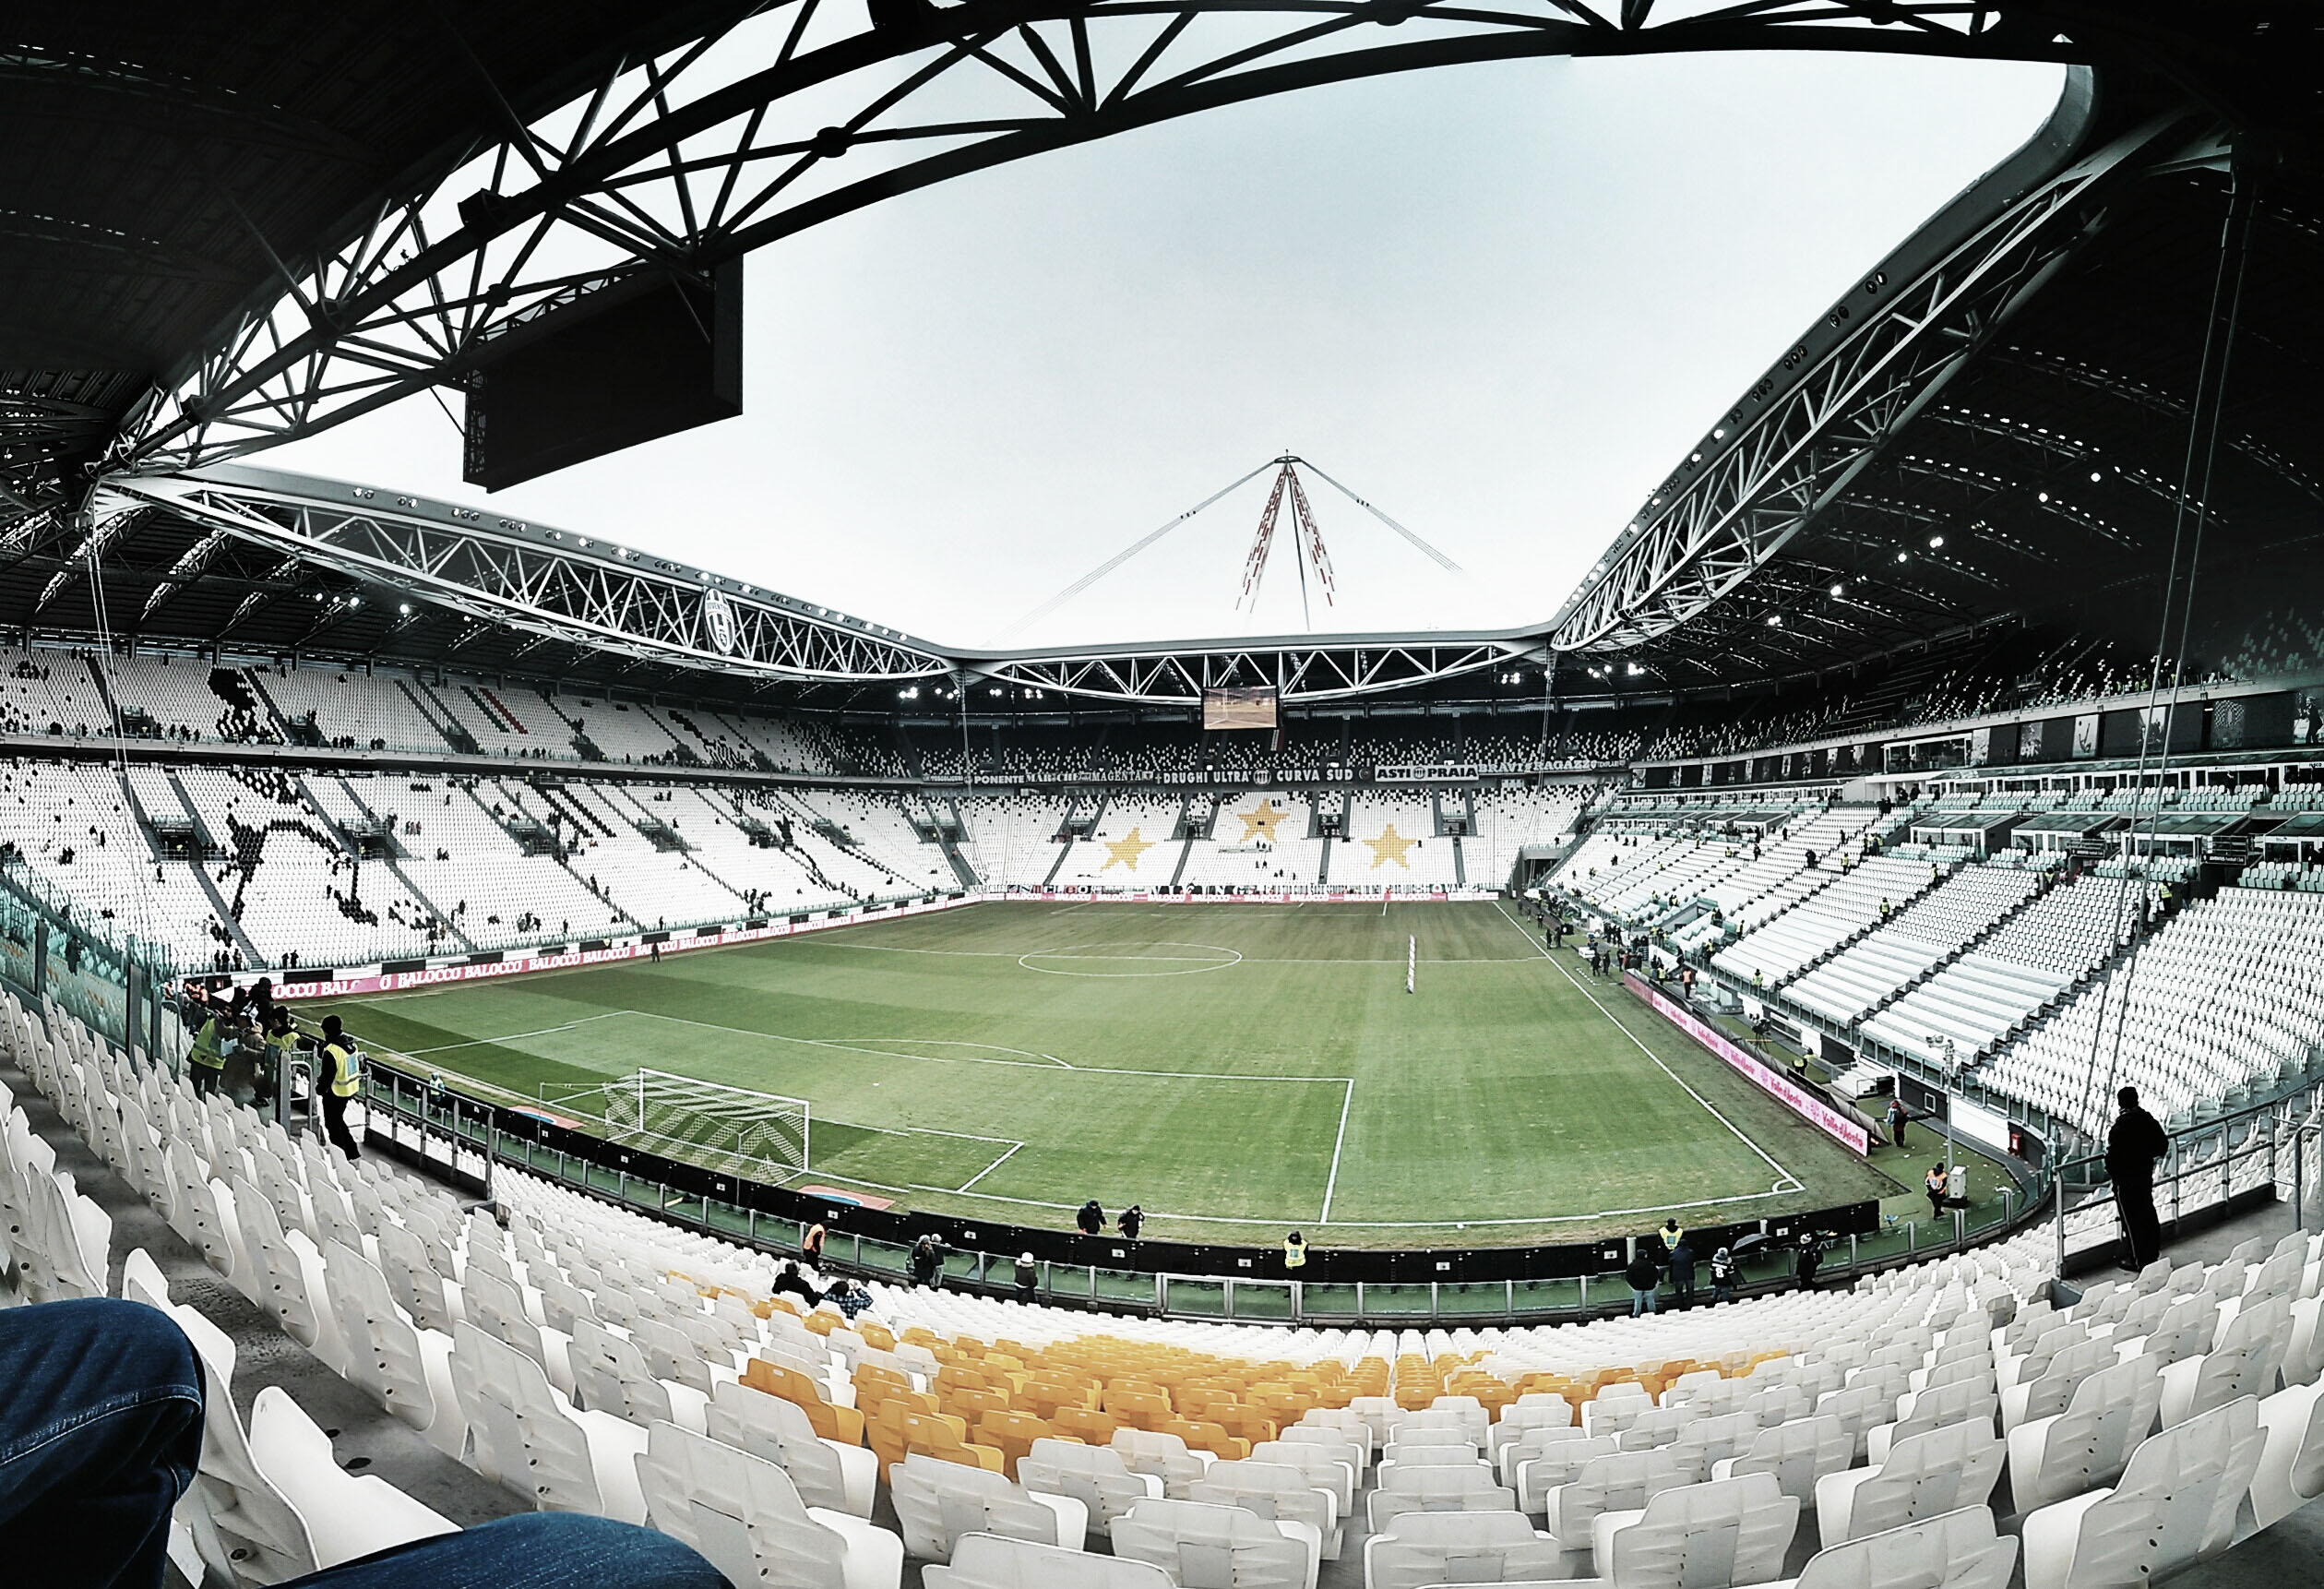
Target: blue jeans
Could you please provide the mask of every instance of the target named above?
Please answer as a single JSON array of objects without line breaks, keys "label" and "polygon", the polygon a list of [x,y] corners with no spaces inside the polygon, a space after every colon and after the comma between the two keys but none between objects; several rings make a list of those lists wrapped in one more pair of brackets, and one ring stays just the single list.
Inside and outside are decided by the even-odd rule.
[{"label": "blue jeans", "polygon": [[[155,1589],[162,1583],[170,1511],[197,1472],[203,1438],[203,1392],[198,1363],[185,1336],[167,1316],[137,1303],[95,1299],[0,1310],[0,1559],[8,1581],[54,1589]],[[725,1580],[690,1548],[666,1536],[602,1518],[533,1513],[393,1549],[295,1581],[312,1589],[724,1589]]]},{"label": "blue jeans", "polygon": [[1633,1317],[1657,1312],[1657,1292],[1654,1288],[1641,1289],[1633,1287]]}]

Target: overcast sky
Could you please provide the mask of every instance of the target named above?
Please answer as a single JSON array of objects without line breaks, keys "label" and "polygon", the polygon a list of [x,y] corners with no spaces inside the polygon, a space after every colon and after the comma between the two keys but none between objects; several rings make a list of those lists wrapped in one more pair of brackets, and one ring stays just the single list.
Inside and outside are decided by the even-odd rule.
[{"label": "overcast sky", "polygon": [[1243,561],[1266,495],[1263,474],[1041,623],[1011,630],[1019,618],[1126,545],[1284,449],[1306,457],[1464,566],[1449,576],[1318,481],[1310,487],[1339,580],[1336,604],[1312,603],[1316,631],[1513,626],[1545,619],[1677,457],[1797,335],[1920,221],[2028,137],[2056,99],[2057,67],[1865,57],[1684,56],[1474,66],[1305,91],[1055,153],[897,198],[761,251],[748,263],[745,415],[491,495],[460,484],[458,432],[426,396],[249,461],[467,501],[650,549],[959,646],[1298,632],[1303,627],[1291,537],[1281,532],[1257,613],[1235,608]]}]

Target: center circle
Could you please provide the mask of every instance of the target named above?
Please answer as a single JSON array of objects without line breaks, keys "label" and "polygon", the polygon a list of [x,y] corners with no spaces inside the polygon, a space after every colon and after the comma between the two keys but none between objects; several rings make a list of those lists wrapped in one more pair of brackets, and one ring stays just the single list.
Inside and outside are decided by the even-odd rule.
[{"label": "center circle", "polygon": [[1025,969],[1048,974],[1103,978],[1137,978],[1190,974],[1223,969],[1240,962],[1244,957],[1238,950],[1209,945],[1163,940],[1146,942],[1114,942],[1067,946],[1055,950],[1032,951],[1019,957],[1019,963]]}]

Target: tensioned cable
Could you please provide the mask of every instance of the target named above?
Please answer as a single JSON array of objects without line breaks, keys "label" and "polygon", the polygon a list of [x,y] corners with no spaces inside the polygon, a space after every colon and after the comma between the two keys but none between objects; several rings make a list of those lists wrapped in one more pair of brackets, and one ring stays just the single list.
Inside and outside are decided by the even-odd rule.
[{"label": "tensioned cable", "polygon": [[[92,508],[85,550],[94,615],[99,633],[99,669],[113,719],[113,759],[124,809],[133,798],[129,787],[122,700],[114,662],[113,640],[101,570],[103,531]],[[137,923],[149,951],[160,951],[163,946],[156,926],[159,917],[158,902],[141,863],[137,868],[138,887],[134,897],[139,918]],[[174,971],[173,956],[168,970]],[[123,949],[134,951],[125,942]]]},{"label": "tensioned cable", "polygon": [[1386,525],[1448,572],[1465,575],[1465,569],[1417,534],[1339,482],[1309,460],[1301,459],[1295,460]]},{"label": "tensioned cable", "polygon": [[[2247,173],[2238,172],[2223,234],[2196,389],[2197,398],[2175,511],[2172,550],[2145,713],[2125,871],[2116,895],[2113,942],[2119,943],[2131,880],[2127,855],[2135,849],[2144,809],[2150,854],[2162,804],[2162,779],[2171,765],[2171,743],[2185,682],[2202,541],[2208,523],[2218,438],[2224,409],[2224,392],[2248,261],[2248,231],[2257,207]],[[2103,981],[2080,1114],[2088,1119],[2100,1047],[2105,1044],[2107,1012],[2117,985],[2121,991],[2104,1089],[2096,1095],[2102,1101],[2115,1086],[2135,971],[2147,934],[2134,937],[2117,979],[2111,975]],[[2145,781],[2175,597],[2181,603],[2178,642],[2171,661],[2171,689],[2161,721],[2161,746],[2151,805]],[[2184,592],[2179,591],[2178,560],[2183,539],[2189,550]],[[2151,895],[2143,877],[2139,888],[2142,905]],[[2190,494],[2195,496],[2191,533],[2187,525]],[[2211,392],[2208,416],[2202,411],[2204,391]],[[2215,350],[2219,368],[2215,381],[2211,374]],[[2235,236],[2239,225],[2246,233],[2240,245]]]},{"label": "tensioned cable", "polygon": [[1144,536],[1014,622],[1003,634],[1005,640],[1065,604],[1228,495],[1269,469],[1279,465],[1272,458]]}]

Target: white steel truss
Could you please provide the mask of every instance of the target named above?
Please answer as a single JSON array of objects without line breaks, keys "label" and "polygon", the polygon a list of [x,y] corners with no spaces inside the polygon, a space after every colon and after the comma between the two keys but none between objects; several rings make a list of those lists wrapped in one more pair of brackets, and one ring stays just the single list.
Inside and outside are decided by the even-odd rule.
[{"label": "white steel truss", "polygon": [[1559,651],[1615,653],[1685,626],[1739,585],[1842,497],[1849,486],[2106,221],[2109,201],[2151,169],[2158,154],[2207,149],[2211,140],[2199,122],[2165,117],[2127,133],[2042,178],[1913,274],[1875,272],[1790,351],[1661,486],[1552,620],[1552,644]]},{"label": "white steel truss", "polygon": [[280,258],[280,276],[134,412],[113,445],[108,470],[159,474],[196,469],[325,428],[432,386],[460,386],[497,338],[541,316],[653,273],[697,279],[755,248],[900,193],[1026,157],[1223,105],[1364,77],[1494,60],[1702,50],[1839,50],[1994,58],[2075,59],[2080,49],[2053,28],[2010,25],[2006,6],[1955,0],[1741,0],[1665,8],[1639,0],[971,0],[946,6],[909,0],[856,10],[809,0],[739,7],[732,26],[655,58],[617,60],[590,90],[547,117],[449,156],[447,170],[413,189],[385,194],[343,233]]},{"label": "white steel truss", "polygon": [[215,532],[262,544],[349,578],[532,635],[644,660],[775,678],[852,683],[923,678],[947,673],[952,663],[898,632],[751,585],[584,536],[464,508],[448,508],[365,487],[234,470],[229,477],[121,477],[100,492],[99,520],[137,507],[161,508]]},{"label": "white steel truss", "polygon": [[1135,704],[1195,705],[1211,688],[1272,687],[1285,702],[1319,702],[1415,687],[1520,661],[1539,663],[1545,653],[1538,639],[1513,634],[1431,637],[1368,636],[1227,644],[1156,646],[981,658],[963,664],[971,673],[1024,687],[1087,698]]}]

